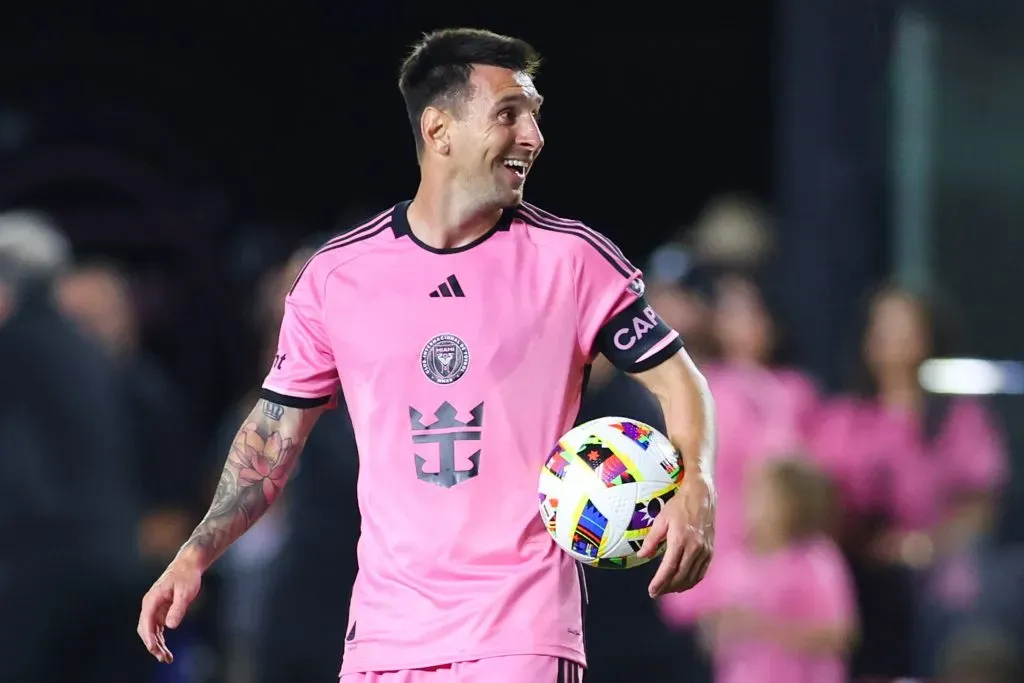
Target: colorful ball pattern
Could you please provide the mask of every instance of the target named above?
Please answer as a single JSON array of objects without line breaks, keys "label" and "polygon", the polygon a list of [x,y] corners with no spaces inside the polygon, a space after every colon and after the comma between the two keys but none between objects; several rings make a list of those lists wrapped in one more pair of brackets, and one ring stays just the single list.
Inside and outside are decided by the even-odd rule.
[{"label": "colorful ball pattern", "polygon": [[549,456],[541,472],[539,487],[540,515],[551,536],[562,549],[580,562],[593,567],[623,569],[641,565],[650,560],[636,555],[661,509],[676,493],[684,475],[680,456],[666,436],[645,423],[620,417],[604,417],[576,427],[562,437]]}]

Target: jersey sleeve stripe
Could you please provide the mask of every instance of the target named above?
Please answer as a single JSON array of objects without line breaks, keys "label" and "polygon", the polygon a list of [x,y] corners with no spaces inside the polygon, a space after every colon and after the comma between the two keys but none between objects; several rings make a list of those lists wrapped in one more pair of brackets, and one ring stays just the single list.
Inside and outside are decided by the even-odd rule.
[{"label": "jersey sleeve stripe", "polygon": [[372,237],[389,228],[391,224],[391,217],[395,207],[393,207],[378,215],[372,220],[329,240],[308,259],[299,272],[292,284],[289,293],[293,292],[300,279],[314,259],[327,252],[340,248],[351,245]]},{"label": "jersey sleeve stripe", "polygon": [[563,219],[550,219],[534,212],[534,207],[528,207],[520,205],[520,216],[531,225],[540,229],[575,235],[592,246],[619,272],[629,279],[636,271],[635,267],[609,239],[580,222]]},{"label": "jersey sleeve stripe", "polygon": [[579,227],[591,233],[604,244],[614,253],[624,260],[628,261],[619,247],[609,238],[598,231],[591,228],[581,221],[577,220],[560,217],[535,205],[524,202],[525,206],[540,218],[544,218],[554,223]]},{"label": "jersey sleeve stripe", "polygon": [[555,224],[579,228],[590,234],[596,239],[607,247],[609,251],[618,257],[630,270],[634,270],[635,266],[628,260],[617,244],[602,233],[588,226],[581,221],[559,217],[534,205],[528,203],[524,203],[527,209],[534,214],[540,219],[545,219]]},{"label": "jersey sleeve stripe", "polygon": [[575,236],[588,243],[618,271],[624,278],[628,279],[633,275],[634,271],[624,266],[620,260],[611,254],[597,241],[589,234],[583,232],[576,228],[558,225],[551,225],[546,221],[542,221],[532,217],[522,214],[529,224],[537,229],[571,235]]},{"label": "jersey sleeve stripe", "polygon": [[318,251],[322,251],[329,248],[339,242],[358,235],[362,232],[375,226],[383,218],[390,217],[393,213],[396,207],[392,206],[376,215],[372,218],[353,228],[345,230],[332,238],[322,245]]}]

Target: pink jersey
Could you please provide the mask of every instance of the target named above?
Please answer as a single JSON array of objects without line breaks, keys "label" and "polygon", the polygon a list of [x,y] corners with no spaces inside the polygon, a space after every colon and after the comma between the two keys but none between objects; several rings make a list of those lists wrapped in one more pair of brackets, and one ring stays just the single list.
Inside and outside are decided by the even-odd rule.
[{"label": "pink jersey", "polygon": [[[544,655],[583,663],[582,578],[577,564],[553,543],[538,515],[537,492],[540,469],[552,446],[574,423],[588,366],[605,323],[642,297],[640,273],[607,238],[578,222],[558,218],[527,204],[506,212],[495,228],[468,247],[436,250],[418,241],[408,227],[405,202],[327,243],[308,263],[288,295],[277,359],[263,386],[268,396],[292,405],[315,405],[343,386],[360,452],[358,495],[362,526],[342,673],[414,669],[499,656]],[[641,319],[627,329],[611,331],[618,345],[628,346],[656,329]],[[679,342],[673,332],[654,346],[663,350]]]},{"label": "pink jersey", "polygon": [[[763,624],[809,628],[853,628],[856,623],[854,592],[852,580],[840,551],[828,539],[819,539],[795,545],[766,556],[752,555],[743,561],[729,562],[723,567],[721,608],[753,612]],[[717,683],[745,683],[758,680],[818,683],[841,683],[846,680],[846,666],[842,657],[812,655],[795,652],[767,637],[714,644],[714,655]]]},{"label": "pink jersey", "polygon": [[766,458],[795,455],[806,447],[806,431],[817,404],[817,391],[807,377],[795,370],[752,368],[722,364],[707,366],[705,373],[715,400],[718,437],[716,467],[717,491],[715,558],[705,578],[698,586],[684,593],[667,595],[661,602],[662,615],[667,623],[682,626],[714,608],[724,567],[733,555],[742,556],[746,548],[745,489],[748,476]]},{"label": "pink jersey", "polygon": [[891,411],[876,403],[851,399],[839,399],[820,413],[820,425],[813,439],[815,452],[839,484],[845,505],[856,511],[888,514],[898,526],[907,530],[929,529],[939,522],[956,495],[963,492],[995,490],[1007,477],[1007,458],[1002,437],[986,410],[976,401],[962,398],[952,400],[937,436],[929,442],[925,440],[920,418],[908,414]]}]

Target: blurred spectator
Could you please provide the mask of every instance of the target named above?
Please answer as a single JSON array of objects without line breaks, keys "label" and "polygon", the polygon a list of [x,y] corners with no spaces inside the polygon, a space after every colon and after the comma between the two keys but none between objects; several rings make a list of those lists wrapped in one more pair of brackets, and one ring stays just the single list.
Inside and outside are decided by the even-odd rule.
[{"label": "blurred spectator", "polygon": [[980,593],[978,561],[988,542],[1000,490],[1008,474],[1002,435],[989,412],[975,399],[927,395],[918,382],[919,365],[930,356],[948,356],[950,339],[932,304],[904,289],[884,287],[870,299],[866,331],[863,337],[860,369],[850,397],[837,400],[822,411],[814,448],[838,483],[846,510],[844,540],[854,567],[864,627],[864,639],[854,669],[862,675],[930,675],[936,655],[956,621],[976,603]]},{"label": "blurred spectator", "polygon": [[781,340],[780,327],[769,310],[760,288],[753,279],[743,275],[726,273],[720,276],[715,285],[711,321],[720,354],[718,360],[703,367],[715,399],[718,428],[718,456],[716,462],[716,479],[719,495],[716,519],[716,539],[715,558],[704,581],[687,593],[667,596],[663,601],[665,618],[678,627],[686,627],[705,610],[714,609],[720,578],[725,577],[729,564],[746,561],[743,491],[747,477],[763,460],[803,450],[806,444],[806,430],[817,405],[817,392],[811,381],[798,370],[776,363]]},{"label": "blurred spectator", "polygon": [[195,470],[195,442],[188,430],[193,421],[182,413],[184,402],[162,370],[140,347],[137,314],[127,280],[114,265],[103,263],[80,264],[60,279],[57,291],[61,311],[79,326],[82,333],[98,342],[116,363],[121,375],[128,409],[132,415],[131,424],[132,446],[141,476],[144,511],[140,524],[140,543],[144,559],[157,571],[168,562],[188,536],[195,521],[195,488],[189,475]]},{"label": "blurred spectator", "polygon": [[743,545],[742,501],[734,494],[742,491],[747,474],[763,459],[801,450],[806,446],[807,429],[818,404],[817,390],[811,380],[799,370],[780,363],[783,339],[778,319],[769,308],[761,288],[755,280],[746,276],[726,274],[717,282],[712,321],[720,356],[718,362],[709,366],[707,372],[718,410],[720,456],[716,464],[718,484],[726,491],[724,505],[719,508],[716,527],[716,552]]},{"label": "blurred spectator", "polygon": [[721,595],[715,607],[702,622],[715,663],[715,680],[721,683],[747,683],[751,681],[812,681],[816,683],[841,683],[846,680],[846,659],[857,633],[852,581],[841,553],[827,535],[832,513],[829,486],[825,477],[805,459],[778,459],[759,465],[747,488],[746,507],[751,553],[745,561],[728,564],[720,582]]},{"label": "blurred spectator", "polygon": [[737,194],[727,194],[713,199],[706,205],[694,227],[691,239],[695,255],[701,264],[752,271],[760,268],[771,256],[774,243],[769,217],[765,208],[754,199]]},{"label": "blurred spectator", "polygon": [[714,357],[715,349],[711,326],[710,293],[710,270],[697,265],[688,250],[676,243],[670,243],[661,247],[652,254],[644,275],[647,288],[646,294],[648,301],[668,325],[680,333],[691,357],[700,368]]},{"label": "blurred spectator", "polygon": [[135,525],[139,517],[138,478],[128,430],[132,417],[126,412],[116,369],[110,360],[59,314],[54,303],[54,279],[68,266],[71,251],[67,240],[45,216],[28,213],[0,215],[0,290],[4,316],[0,328],[0,354],[5,360],[0,421],[3,465],[0,469],[0,518],[5,526],[0,592],[5,617],[0,622],[0,680],[30,683],[71,680],[108,683],[145,681],[151,669],[151,660],[139,644],[132,628],[146,580],[141,570]]}]

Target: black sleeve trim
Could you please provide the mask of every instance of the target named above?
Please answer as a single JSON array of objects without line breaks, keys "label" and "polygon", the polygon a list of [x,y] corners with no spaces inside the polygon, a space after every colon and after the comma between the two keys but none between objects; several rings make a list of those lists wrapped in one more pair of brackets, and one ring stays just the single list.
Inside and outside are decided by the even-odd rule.
[{"label": "black sleeve trim", "polygon": [[619,370],[633,374],[652,369],[677,353],[683,346],[681,338],[658,315],[641,295],[637,299],[606,323],[597,334],[594,346]]},{"label": "black sleeve trim", "polygon": [[309,409],[328,404],[332,400],[330,396],[314,398],[306,398],[289,396],[281,394],[265,389],[261,389],[259,393],[259,398],[282,406],[300,409]]}]

